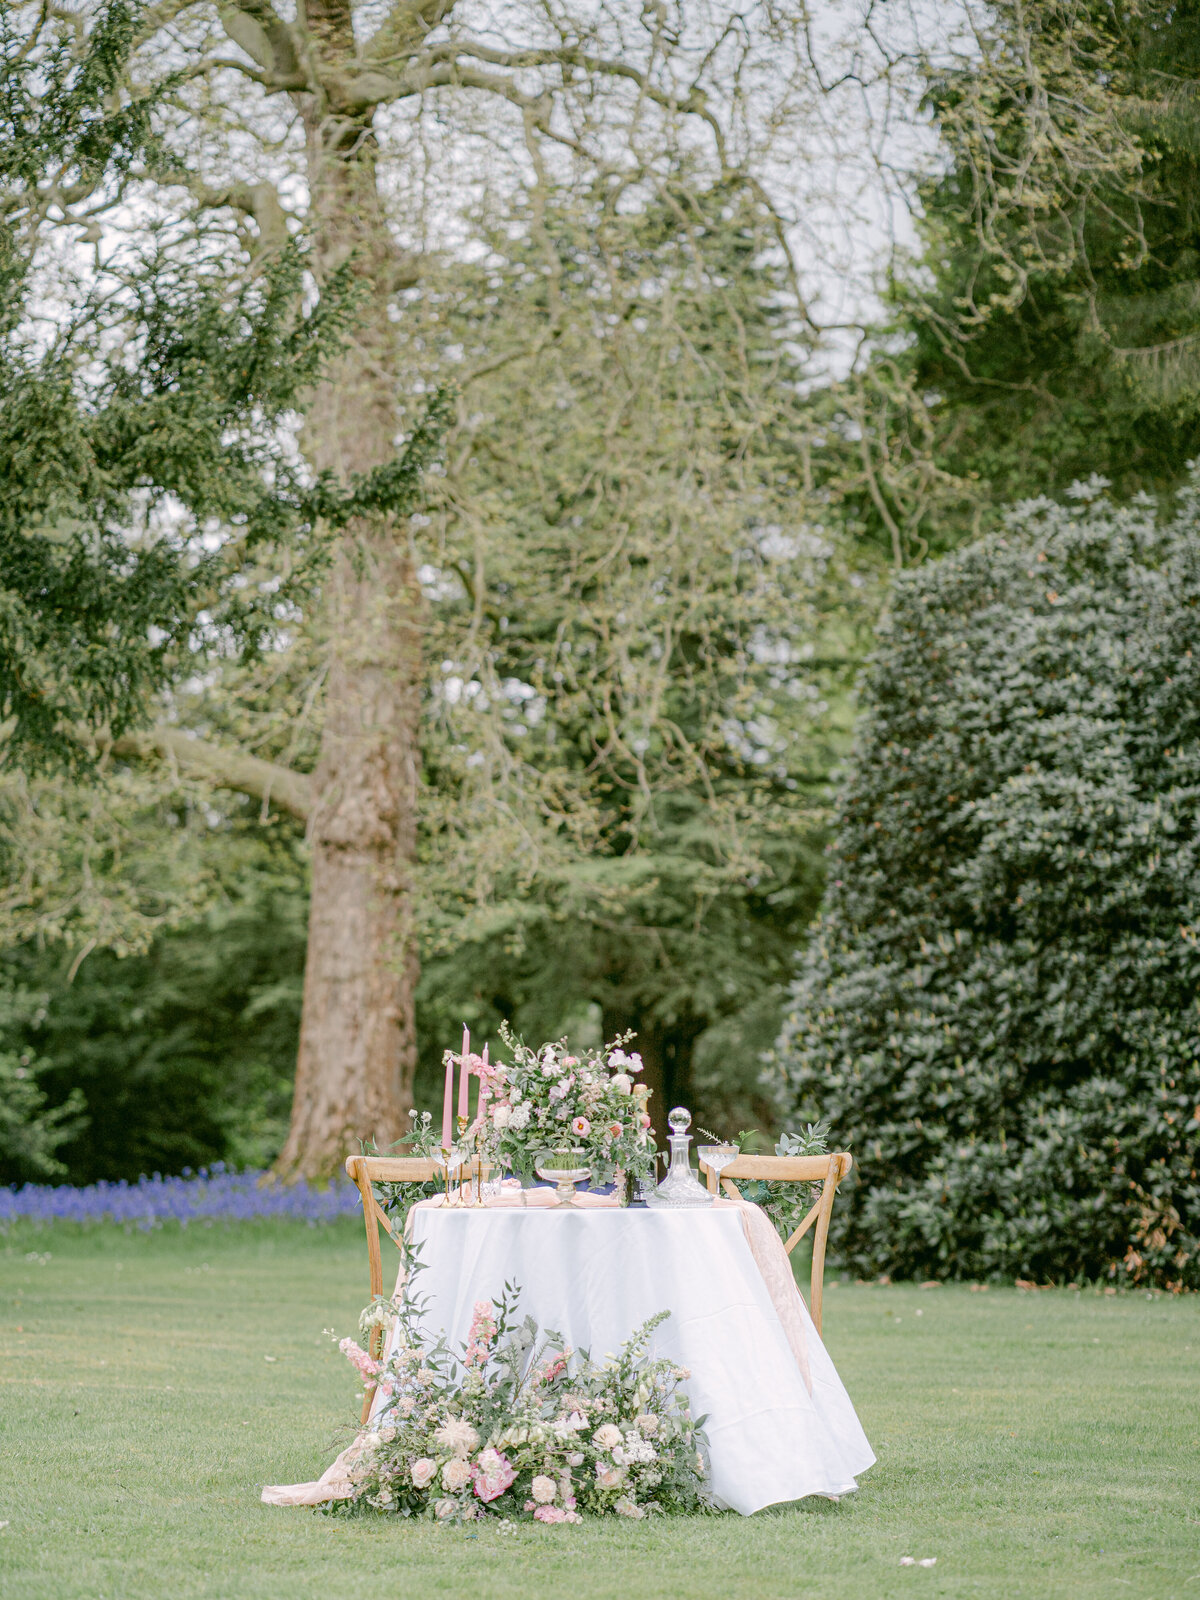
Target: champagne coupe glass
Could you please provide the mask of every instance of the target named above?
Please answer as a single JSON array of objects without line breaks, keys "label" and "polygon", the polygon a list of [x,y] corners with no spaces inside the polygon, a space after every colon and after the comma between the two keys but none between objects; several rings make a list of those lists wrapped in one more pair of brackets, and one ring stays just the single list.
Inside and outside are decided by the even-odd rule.
[{"label": "champagne coupe glass", "polygon": [[697,1153],[702,1162],[716,1174],[718,1195],[720,1191],[720,1174],[740,1153],[736,1145],[729,1143],[698,1147]]},{"label": "champagne coupe glass", "polygon": [[466,1156],[462,1150],[452,1146],[437,1148],[432,1153],[431,1158],[435,1166],[444,1174],[446,1197],[444,1203],[448,1205],[456,1203],[451,1197],[451,1181],[453,1175],[462,1165]]}]

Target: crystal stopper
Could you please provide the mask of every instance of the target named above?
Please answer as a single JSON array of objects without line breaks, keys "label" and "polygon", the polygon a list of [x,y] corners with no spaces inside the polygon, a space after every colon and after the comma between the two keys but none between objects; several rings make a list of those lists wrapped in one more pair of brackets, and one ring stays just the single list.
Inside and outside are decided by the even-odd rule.
[{"label": "crystal stopper", "polygon": [[668,1124],[673,1134],[683,1134],[687,1132],[692,1120],[690,1112],[682,1107],[676,1107],[668,1114]]}]

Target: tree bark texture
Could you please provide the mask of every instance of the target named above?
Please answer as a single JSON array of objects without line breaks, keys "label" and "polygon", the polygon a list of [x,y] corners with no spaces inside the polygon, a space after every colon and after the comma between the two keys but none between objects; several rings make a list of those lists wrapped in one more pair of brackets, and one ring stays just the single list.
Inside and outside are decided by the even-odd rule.
[{"label": "tree bark texture", "polygon": [[[313,780],[311,902],[301,1030],[290,1131],[275,1168],[282,1177],[331,1173],[365,1139],[386,1146],[406,1131],[416,1057],[414,994],[418,971],[412,912],[412,878],[416,852],[422,662],[422,599],[407,529],[383,517],[357,522],[342,536],[323,600],[329,659],[322,746]],[[307,417],[305,449],[314,466],[345,474],[369,469],[393,455],[397,436],[395,329],[387,313],[398,265],[377,192],[371,112],[355,116],[313,94],[303,104],[308,146],[310,229],[322,275],[349,261],[362,293],[350,346],[332,365]],[[309,2],[307,13],[315,47],[328,58],[354,54],[347,7]]]}]

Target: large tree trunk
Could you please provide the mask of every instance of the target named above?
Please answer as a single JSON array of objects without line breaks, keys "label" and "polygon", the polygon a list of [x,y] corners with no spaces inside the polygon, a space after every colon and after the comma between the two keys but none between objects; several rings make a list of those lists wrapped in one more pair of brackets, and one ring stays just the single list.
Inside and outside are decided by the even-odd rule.
[{"label": "large tree trunk", "polygon": [[[329,663],[322,744],[314,781],[315,800],[309,826],[312,855],[311,906],[300,1042],[290,1131],[275,1170],[283,1176],[320,1176],[335,1169],[362,1139],[390,1144],[406,1129],[416,1057],[414,992],[418,971],[411,902],[415,852],[422,653],[422,599],[406,528],[382,518],[353,525],[342,538],[325,592]],[[369,117],[337,116],[325,105],[305,108],[309,144],[310,218],[319,269],[324,275],[348,258],[363,291],[351,346],[333,365],[308,414],[304,449],[315,466],[343,474],[375,467],[395,453],[397,430],[395,332],[387,311],[398,268],[376,189],[373,137]],[[310,0],[308,18],[323,51],[354,47],[339,31],[349,18],[335,6],[320,15]]]}]

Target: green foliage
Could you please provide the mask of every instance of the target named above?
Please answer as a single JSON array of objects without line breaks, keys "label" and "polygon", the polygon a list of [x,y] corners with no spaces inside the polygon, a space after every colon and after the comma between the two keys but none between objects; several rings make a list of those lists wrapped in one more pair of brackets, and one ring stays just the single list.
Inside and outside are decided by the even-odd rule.
[{"label": "green foliage", "polygon": [[229,264],[219,238],[159,231],[136,257],[110,252],[84,290],[74,284],[58,319],[48,315],[45,275],[37,269],[55,186],[72,178],[104,208],[135,158],[154,161],[153,100],[123,104],[113,89],[134,41],[136,12],[119,2],[102,11],[83,48],[72,48],[41,19],[25,34],[8,15],[0,26],[0,485],[0,718],[7,719],[4,758],[31,768],[53,761],[74,767],[87,758],[81,734],[117,734],[146,717],[152,694],[198,668],[202,653],[255,652],[289,621],[324,552],[324,533],[367,511],[413,509],[420,475],[444,427],[446,400],[435,396],[402,455],[344,484],[308,472],[291,446],[286,428],[352,321],[355,300],[346,268],[327,276],[313,308],[302,313],[308,258],[298,242],[267,255],[249,280]]},{"label": "green foliage", "polygon": [[[286,1133],[301,1000],[307,909],[303,865],[286,839],[267,846],[235,841],[223,845],[224,894],[203,918],[155,940],[145,953],[122,958],[98,948],[77,966],[61,946],[24,946],[3,956],[4,979],[36,997],[37,1005],[3,1018],[6,1051],[38,1063],[38,1084],[58,1110],[56,1157],[73,1183],[181,1170],[223,1160],[239,1167],[268,1165]],[[28,1176],[18,1152],[0,1145],[0,1183]],[[77,1124],[69,1137],[61,1131],[69,1117]]]},{"label": "green foliage", "polygon": [[1119,510],[1088,487],[1070,509],[1042,500],[1014,510],[1000,534],[899,581],[867,687],[865,712],[839,803],[829,887],[777,1051],[777,1080],[795,1115],[822,1114],[856,1150],[857,1181],[835,1212],[836,1246],[859,1271],[934,1276],[1098,1277],[1200,1287],[1200,953],[1200,875],[1196,846],[1200,799],[1200,480],[1164,527],[1147,500]]},{"label": "green foliage", "polygon": [[[505,1017],[528,1037],[555,1037],[595,1005],[605,1037],[633,1026],[658,1099],[691,1095],[692,1048],[708,1029],[759,1009],[789,974],[795,942],[815,908],[821,881],[824,780],[849,731],[848,688],[874,583],[849,571],[842,547],[806,494],[798,392],[808,335],[788,317],[788,285],[771,247],[771,218],[735,183],[703,189],[680,178],[664,195],[618,213],[587,188],[556,190],[526,228],[486,225],[487,266],[415,295],[406,316],[427,318],[430,373],[452,358],[475,368],[448,443],[446,475],[430,485],[427,584],[432,610],[423,839],[426,968],[475,1027]],[[728,1114],[716,1087],[709,1115]]]},{"label": "green foliage", "polygon": [[[38,1080],[49,1064],[26,1051],[0,1048],[0,1181],[44,1180],[65,1175],[66,1169],[55,1152],[77,1132],[84,1103],[80,1092],[73,1088],[58,1106],[48,1107],[47,1096]],[[0,991],[0,1027],[11,1037],[15,1030],[40,1021],[41,1006],[38,997],[7,987]]]},{"label": "green foliage", "polygon": [[1120,494],[1176,488],[1186,461],[1200,450],[1200,142],[1194,102],[1200,74],[1200,21],[1195,8],[1154,0],[1128,7],[1050,0],[994,5],[967,64],[931,83],[928,102],[941,134],[947,167],[924,192],[920,266],[898,288],[901,331],[915,342],[902,361],[916,390],[932,392],[933,452],[943,470],[975,485],[980,510],[1036,492],[1060,493],[1074,480],[1099,471]]}]

